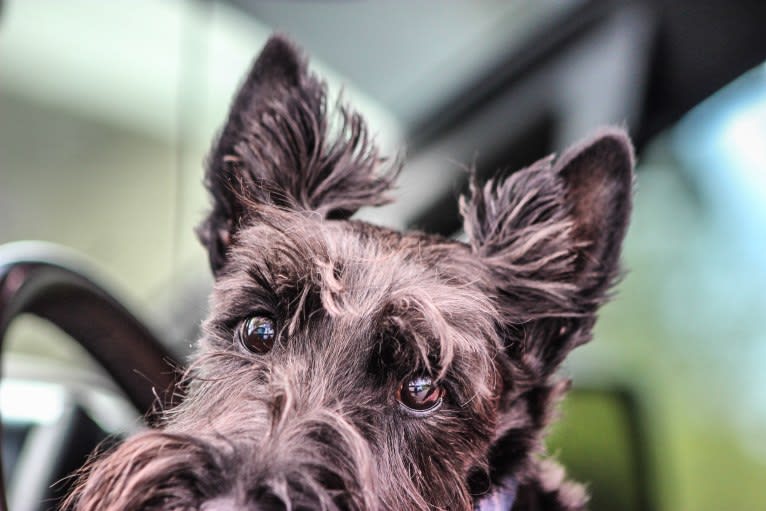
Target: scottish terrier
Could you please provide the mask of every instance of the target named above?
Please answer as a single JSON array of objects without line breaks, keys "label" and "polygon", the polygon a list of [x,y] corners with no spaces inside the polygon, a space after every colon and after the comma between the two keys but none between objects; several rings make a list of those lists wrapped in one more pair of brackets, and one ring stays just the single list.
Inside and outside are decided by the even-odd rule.
[{"label": "scottish terrier", "polygon": [[569,383],[554,373],[569,351],[590,339],[597,312],[619,275],[619,254],[631,207],[633,150],[624,131],[609,127],[557,157],[547,157],[507,177],[473,185],[460,204],[468,243],[420,232],[400,232],[349,218],[361,207],[385,204],[400,166],[380,156],[360,115],[344,106],[329,109],[325,84],[308,70],[305,59],[283,36],[269,39],[239,91],[207,162],[206,181],[214,205],[197,232],[208,252],[215,282],[201,340],[187,373],[182,402],[164,413],[161,426],[136,435],[91,463],[64,507],[80,510],[253,510],[580,510],[588,503],[583,487],[566,479],[563,469],[544,452],[543,436]]}]

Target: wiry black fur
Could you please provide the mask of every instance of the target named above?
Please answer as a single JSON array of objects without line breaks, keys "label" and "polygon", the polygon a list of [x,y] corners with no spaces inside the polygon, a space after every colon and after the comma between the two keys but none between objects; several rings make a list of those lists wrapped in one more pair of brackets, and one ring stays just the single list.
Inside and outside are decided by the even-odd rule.
[{"label": "wiry black fur", "polygon": [[[472,509],[481,498],[511,480],[519,482],[516,511],[584,509],[588,497],[581,486],[565,480],[563,470],[545,455],[541,439],[569,382],[556,378],[555,371],[570,349],[589,340],[597,312],[619,274],[618,257],[630,210],[633,157],[630,142],[620,129],[607,129],[556,158],[549,157],[507,178],[472,187],[471,196],[460,200],[469,244],[415,232],[403,233],[347,219],[359,206],[383,204],[398,168],[384,166],[359,116],[341,106],[338,132],[330,130],[324,84],[306,70],[305,62],[284,38],[271,38],[242,87],[209,160],[206,182],[213,198],[213,210],[198,230],[216,276],[209,317],[188,375],[185,400],[166,414],[162,428],[136,436],[91,464],[66,506],[82,510],[368,510]],[[441,408],[422,414],[410,412],[396,400],[403,381],[426,373],[446,391]],[[269,353],[251,354],[237,342],[237,327],[252,314],[273,317],[278,327],[277,341]]]}]

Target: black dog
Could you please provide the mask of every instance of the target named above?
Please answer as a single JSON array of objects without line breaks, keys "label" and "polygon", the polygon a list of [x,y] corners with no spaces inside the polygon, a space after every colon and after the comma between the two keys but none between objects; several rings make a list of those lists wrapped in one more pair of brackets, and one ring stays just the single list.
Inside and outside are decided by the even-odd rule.
[{"label": "black dog", "polygon": [[204,334],[188,374],[184,401],[166,413],[162,427],[135,436],[91,464],[65,506],[82,510],[481,510],[583,510],[587,497],[581,486],[564,480],[563,470],[545,455],[541,438],[568,383],[553,375],[569,350],[589,340],[595,316],[619,273],[618,257],[631,206],[633,154],[629,139],[619,129],[607,129],[556,159],[549,157],[502,180],[475,186],[461,204],[469,244],[416,232],[403,233],[348,219],[359,207],[383,204],[399,169],[380,158],[360,117],[348,109],[328,113],[325,85],[308,71],[305,62],[287,40],[276,36],[268,42],[241,89],[209,159],[206,182],[213,198],[213,210],[197,231],[207,249],[216,281]]}]

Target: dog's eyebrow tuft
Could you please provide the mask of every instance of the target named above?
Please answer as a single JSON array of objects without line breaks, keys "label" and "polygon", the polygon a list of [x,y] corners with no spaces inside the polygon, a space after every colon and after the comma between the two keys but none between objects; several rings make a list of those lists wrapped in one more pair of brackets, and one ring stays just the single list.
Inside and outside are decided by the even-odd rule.
[{"label": "dog's eyebrow tuft", "polygon": [[[485,351],[486,341],[494,336],[494,328],[489,315],[489,304],[476,298],[466,289],[447,288],[442,285],[434,284],[435,290],[428,286],[414,287],[392,292],[381,312],[380,322],[383,326],[382,331],[389,334],[379,337],[379,353],[389,354],[386,363],[409,365],[408,370],[423,370],[440,379],[445,377],[456,359],[463,355],[470,355],[481,367],[475,368],[480,372],[488,369],[492,363]],[[385,342],[393,343],[393,354],[391,345],[386,347]]]}]

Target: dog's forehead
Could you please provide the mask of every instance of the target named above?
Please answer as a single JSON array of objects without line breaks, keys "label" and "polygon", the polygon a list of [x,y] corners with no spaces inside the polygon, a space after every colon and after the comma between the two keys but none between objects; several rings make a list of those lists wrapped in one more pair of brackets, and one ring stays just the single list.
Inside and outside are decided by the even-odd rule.
[{"label": "dog's forehead", "polygon": [[239,301],[238,289],[254,285],[269,287],[276,295],[283,292],[292,300],[305,289],[312,287],[320,296],[326,310],[361,315],[378,313],[385,304],[419,304],[421,308],[456,317],[461,314],[480,313],[491,316],[495,311],[487,292],[487,270],[465,244],[442,237],[415,232],[401,232],[359,221],[323,221],[310,216],[278,215],[242,230],[232,249],[228,267],[216,284],[216,293],[220,300]]},{"label": "dog's forehead", "polygon": [[264,222],[243,230],[233,251],[232,270],[251,273],[261,269],[276,278],[295,281],[324,276],[329,272],[333,278],[344,280],[347,286],[365,284],[372,287],[383,286],[389,289],[415,281],[422,285],[439,283],[461,287],[479,283],[487,271],[464,243],[419,232],[401,232],[360,221],[319,221],[314,218],[297,216],[277,223]]}]

